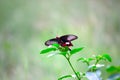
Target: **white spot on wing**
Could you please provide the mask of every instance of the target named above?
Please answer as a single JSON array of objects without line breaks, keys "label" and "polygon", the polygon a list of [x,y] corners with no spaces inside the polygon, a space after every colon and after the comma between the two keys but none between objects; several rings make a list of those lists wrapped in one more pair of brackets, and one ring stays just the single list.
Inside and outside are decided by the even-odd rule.
[{"label": "white spot on wing", "polygon": [[71,44],[68,42],[64,43],[67,44]]}]

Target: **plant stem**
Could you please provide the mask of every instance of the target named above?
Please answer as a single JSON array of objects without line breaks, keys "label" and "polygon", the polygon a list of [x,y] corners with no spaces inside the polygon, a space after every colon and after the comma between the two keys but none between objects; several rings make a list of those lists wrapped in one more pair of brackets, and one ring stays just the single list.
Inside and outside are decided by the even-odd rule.
[{"label": "plant stem", "polygon": [[95,63],[96,66],[99,61],[98,58]]},{"label": "plant stem", "polygon": [[89,62],[87,62],[86,63],[89,67]]},{"label": "plant stem", "polygon": [[66,58],[69,64],[72,69],[78,80],[81,80],[79,76],[77,74],[71,63],[69,58]]}]

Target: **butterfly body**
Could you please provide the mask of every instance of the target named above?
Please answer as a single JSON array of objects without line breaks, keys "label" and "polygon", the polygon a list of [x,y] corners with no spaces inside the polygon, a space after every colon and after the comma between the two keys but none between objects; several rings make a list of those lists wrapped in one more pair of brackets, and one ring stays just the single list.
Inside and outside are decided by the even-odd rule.
[{"label": "butterfly body", "polygon": [[63,47],[68,46],[69,47],[74,45],[70,42],[78,38],[77,36],[73,35],[62,35],[64,36],[54,38],[46,41],[45,44],[47,46],[51,45],[55,43],[57,43],[61,45]]}]

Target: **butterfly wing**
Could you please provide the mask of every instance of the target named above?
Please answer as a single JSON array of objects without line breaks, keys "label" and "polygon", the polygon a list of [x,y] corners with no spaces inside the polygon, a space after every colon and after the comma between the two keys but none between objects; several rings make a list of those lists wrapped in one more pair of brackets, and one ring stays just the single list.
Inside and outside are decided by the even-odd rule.
[{"label": "butterfly wing", "polygon": [[51,44],[58,43],[57,39],[53,38],[54,39],[47,40],[45,43],[46,46],[53,45]]},{"label": "butterfly wing", "polygon": [[78,38],[76,35],[63,35],[65,36],[61,36],[60,38],[63,42],[67,42],[72,41]]}]

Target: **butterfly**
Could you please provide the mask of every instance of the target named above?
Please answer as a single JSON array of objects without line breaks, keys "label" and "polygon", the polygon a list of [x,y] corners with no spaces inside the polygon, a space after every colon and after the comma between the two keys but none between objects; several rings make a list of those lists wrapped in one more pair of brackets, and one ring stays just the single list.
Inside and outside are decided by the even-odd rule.
[{"label": "butterfly", "polygon": [[76,35],[68,34],[70,35],[65,35],[58,37],[47,40],[45,43],[46,46],[49,46],[56,43],[61,45],[63,47],[68,46],[69,47],[74,45],[70,42],[78,38]]}]

